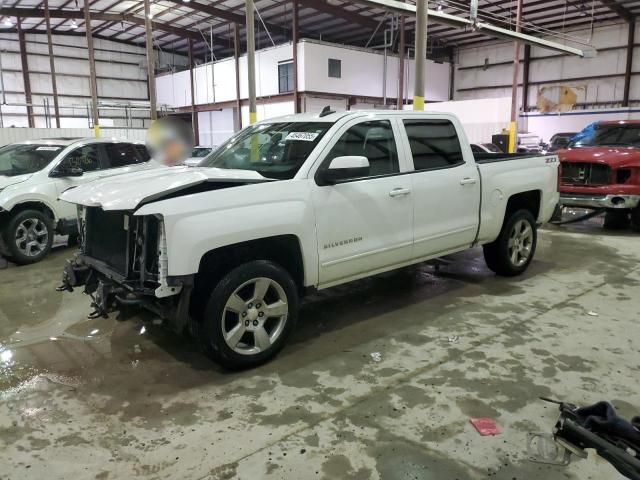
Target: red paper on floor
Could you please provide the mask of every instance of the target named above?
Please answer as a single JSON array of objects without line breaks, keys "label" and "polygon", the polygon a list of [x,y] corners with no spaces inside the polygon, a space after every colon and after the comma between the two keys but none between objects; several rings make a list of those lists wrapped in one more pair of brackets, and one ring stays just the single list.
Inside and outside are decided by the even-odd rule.
[{"label": "red paper on floor", "polygon": [[471,423],[482,436],[486,436],[497,435],[501,433],[500,429],[495,422],[495,421],[489,418],[471,418],[470,421]]}]

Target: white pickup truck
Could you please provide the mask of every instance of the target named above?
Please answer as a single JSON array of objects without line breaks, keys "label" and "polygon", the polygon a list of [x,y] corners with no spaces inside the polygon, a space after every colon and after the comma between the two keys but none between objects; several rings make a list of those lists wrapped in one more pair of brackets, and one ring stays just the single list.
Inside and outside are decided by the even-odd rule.
[{"label": "white pickup truck", "polygon": [[213,358],[228,368],[250,367],[270,359],[283,347],[297,320],[300,297],[310,289],[322,289],[484,244],[487,266],[501,276],[522,274],[532,260],[536,246],[536,227],[549,220],[558,201],[558,157],[473,153],[458,119],[451,114],[407,112],[324,112],[320,115],[302,114],[264,121],[243,130],[216,150],[198,167],[179,167],[135,174],[76,188],[61,195],[64,200],[80,205],[81,250],[65,269],[61,290],[83,285],[94,300],[95,316],[125,305],[141,305],[170,320],[177,330],[188,328]]}]

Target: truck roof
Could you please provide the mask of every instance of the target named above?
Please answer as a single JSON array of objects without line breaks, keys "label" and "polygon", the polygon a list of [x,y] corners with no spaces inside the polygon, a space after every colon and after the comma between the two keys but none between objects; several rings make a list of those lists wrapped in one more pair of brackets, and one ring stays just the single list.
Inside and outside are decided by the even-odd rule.
[{"label": "truck roof", "polygon": [[431,111],[395,110],[353,110],[349,111],[333,112],[323,116],[319,113],[310,113],[292,114],[279,117],[261,120],[259,123],[288,122],[321,122],[334,123],[343,118],[348,117],[363,117],[383,114],[388,115],[444,115],[448,114],[444,112]]}]

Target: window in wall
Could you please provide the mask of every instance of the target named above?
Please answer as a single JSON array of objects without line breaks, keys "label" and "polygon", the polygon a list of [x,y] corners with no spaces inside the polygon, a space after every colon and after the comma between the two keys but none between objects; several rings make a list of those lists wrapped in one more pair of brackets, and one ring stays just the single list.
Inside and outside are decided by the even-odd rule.
[{"label": "window in wall", "polygon": [[363,122],[353,126],[343,134],[328,154],[325,165],[338,156],[364,156],[369,160],[370,168],[369,176],[380,176],[399,172],[399,164],[395,139],[391,125],[388,120]]},{"label": "window in wall", "polygon": [[458,165],[464,162],[457,133],[454,126],[449,120],[439,119],[429,120],[428,119],[404,120],[403,121],[409,141],[414,163],[414,169],[421,170],[449,167]]},{"label": "window in wall", "polygon": [[279,92],[282,93],[292,92],[294,90],[293,71],[293,61],[288,61],[286,62],[282,62],[278,64],[279,86]]},{"label": "window in wall", "polygon": [[341,78],[341,60],[337,59],[333,59],[329,58],[328,61],[328,76],[332,78]]}]

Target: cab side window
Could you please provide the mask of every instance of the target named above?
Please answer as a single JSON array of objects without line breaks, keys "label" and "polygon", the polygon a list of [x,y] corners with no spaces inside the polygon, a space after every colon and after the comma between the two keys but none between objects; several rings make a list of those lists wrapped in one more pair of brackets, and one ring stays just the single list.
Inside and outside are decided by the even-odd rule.
[{"label": "cab side window", "polygon": [[349,128],[340,138],[330,151],[325,162],[326,167],[335,158],[341,156],[363,156],[368,159],[370,166],[370,171],[368,176],[372,177],[391,174],[399,172],[399,163],[395,139],[390,120],[379,120],[360,123]]},{"label": "cab side window", "polygon": [[424,170],[453,167],[464,163],[461,147],[455,127],[449,120],[441,119],[417,119],[403,121],[412,153],[415,170]]},{"label": "cab side window", "polygon": [[76,149],[69,153],[61,163],[60,167],[65,170],[73,168],[80,168],[84,172],[89,172],[96,171],[101,169],[100,158],[100,145],[87,145]]},{"label": "cab side window", "polygon": [[139,159],[138,152],[134,149],[134,145],[127,143],[108,143],[104,145],[108,164],[106,168],[114,168],[125,167],[134,164],[141,163]]}]

